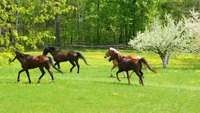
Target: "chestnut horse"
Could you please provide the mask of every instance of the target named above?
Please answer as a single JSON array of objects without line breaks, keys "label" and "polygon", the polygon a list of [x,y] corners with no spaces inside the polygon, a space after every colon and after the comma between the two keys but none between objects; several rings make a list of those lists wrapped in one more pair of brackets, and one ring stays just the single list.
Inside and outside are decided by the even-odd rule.
[{"label": "chestnut horse", "polygon": [[62,62],[69,61],[72,65],[71,69],[70,70],[71,73],[73,69],[77,64],[78,71],[77,69],[77,73],[79,73],[79,70],[80,66],[78,62],[79,58],[80,58],[84,61],[87,66],[88,64],[84,56],[79,52],[70,51],[66,52],[62,52],[61,50],[57,50],[53,47],[51,47],[45,46],[44,48],[43,55],[47,55],[49,52],[53,57],[54,61],[56,62],[55,65],[58,65],[59,70],[60,68],[60,62]]},{"label": "chestnut horse", "polygon": [[135,59],[137,58],[134,59],[129,56],[125,56],[118,53],[114,51],[113,52],[112,50],[111,55],[109,59],[109,61],[115,60],[116,59],[118,63],[118,68],[119,68],[116,74],[118,81],[121,81],[118,76],[118,72],[119,73],[123,71],[125,71],[127,75],[128,80],[128,84],[130,84],[130,79],[129,79],[130,77],[128,72],[129,70],[133,70],[137,75],[139,78],[139,83],[143,85],[144,85],[143,80],[143,72],[141,71],[142,67],[142,63],[144,65],[150,70],[155,73],[156,73],[156,71],[152,69],[148,63],[145,58],[139,58]]},{"label": "chestnut horse", "polygon": [[[110,57],[112,52],[114,51],[115,52],[119,54],[122,54],[114,48],[110,47],[106,53],[105,52],[104,58]],[[113,65],[110,71],[110,75],[112,78],[113,74],[112,76],[112,70],[118,66],[118,64],[117,59],[115,59],[112,61]],[[137,59],[141,57],[133,55],[129,55],[127,56],[133,59]],[[124,77],[126,77],[126,73],[124,73]],[[130,78],[132,74],[131,72],[130,76]],[[125,55],[124,54],[124,56],[125,56]]]},{"label": "chestnut horse", "polygon": [[42,73],[43,74],[39,77],[38,82],[39,83],[40,83],[40,79],[44,76],[45,73],[44,68],[44,66],[49,73],[52,79],[53,84],[54,83],[54,79],[52,71],[50,69],[51,65],[52,65],[54,69],[55,69],[61,73],[63,72],[59,69],[58,69],[54,66],[51,58],[43,55],[37,56],[33,56],[26,54],[21,53],[17,51],[15,51],[16,56],[15,57],[13,60],[9,59],[10,62],[12,62],[16,59],[21,63],[22,69],[18,72],[18,76],[17,81],[20,82],[20,73],[24,71],[26,72],[29,82],[30,84],[31,82],[31,78],[30,80],[29,71],[27,70],[31,69],[36,68],[38,67]]}]

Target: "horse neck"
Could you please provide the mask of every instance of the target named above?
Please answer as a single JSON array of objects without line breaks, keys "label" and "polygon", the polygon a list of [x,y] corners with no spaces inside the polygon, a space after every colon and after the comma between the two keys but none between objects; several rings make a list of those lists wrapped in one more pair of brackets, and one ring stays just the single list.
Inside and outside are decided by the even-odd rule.
[{"label": "horse neck", "polygon": [[23,54],[21,53],[20,57],[18,54],[16,57],[18,61],[22,63],[24,59],[27,59],[25,58],[29,55]]},{"label": "horse neck", "polygon": [[123,60],[124,56],[122,54],[118,53],[117,52],[117,56],[116,60],[119,62]]},{"label": "horse neck", "polygon": [[49,53],[53,56],[57,55],[56,54],[56,51],[49,51]]}]

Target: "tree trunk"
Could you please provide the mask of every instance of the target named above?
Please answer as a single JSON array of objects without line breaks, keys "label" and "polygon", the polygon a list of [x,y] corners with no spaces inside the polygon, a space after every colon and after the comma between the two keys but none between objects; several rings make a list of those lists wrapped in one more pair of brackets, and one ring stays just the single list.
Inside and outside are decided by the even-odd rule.
[{"label": "tree trunk", "polygon": [[[97,23],[97,42],[99,45],[100,41],[100,17],[99,18],[98,16]],[[97,7],[97,12],[99,16],[101,15],[99,15],[100,9],[100,1],[98,0]]]},{"label": "tree trunk", "polygon": [[169,61],[170,56],[168,55],[163,55],[165,56],[161,56],[163,67],[164,69],[167,68],[167,65]]},{"label": "tree trunk", "polygon": [[60,34],[59,23],[58,14],[56,14],[55,22],[56,30],[56,43],[57,47],[61,47],[61,43]]},{"label": "tree trunk", "polygon": [[200,0],[198,2],[198,11],[200,11]]},{"label": "tree trunk", "polygon": [[[58,16],[60,15],[56,14],[55,17],[55,29],[56,27],[55,31],[56,29],[55,33],[56,32],[55,36],[56,34],[56,43],[57,47],[61,47],[61,42],[60,33],[59,24],[59,20]],[[56,3],[58,0],[55,0]],[[58,8],[58,5],[55,6]]]}]

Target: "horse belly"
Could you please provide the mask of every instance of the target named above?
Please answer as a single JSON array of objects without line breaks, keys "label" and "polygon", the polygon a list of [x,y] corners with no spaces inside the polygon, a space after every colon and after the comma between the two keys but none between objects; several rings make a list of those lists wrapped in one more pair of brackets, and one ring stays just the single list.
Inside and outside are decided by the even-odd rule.
[{"label": "horse belly", "polygon": [[29,68],[32,69],[30,68],[44,67],[47,63],[48,65],[49,58],[47,57],[44,57],[36,59],[31,62],[29,62]]},{"label": "horse belly", "polygon": [[61,55],[63,56],[58,56],[55,58],[54,59],[55,61],[64,62],[69,60],[68,56]]},{"label": "horse belly", "polygon": [[31,69],[36,68],[39,67],[34,64],[30,64],[26,65],[27,64],[23,65],[22,64],[22,68],[27,69]]},{"label": "horse belly", "polygon": [[122,67],[122,68],[124,71],[135,70],[136,66],[137,65],[132,62],[130,62],[126,61],[128,62],[123,62]]}]

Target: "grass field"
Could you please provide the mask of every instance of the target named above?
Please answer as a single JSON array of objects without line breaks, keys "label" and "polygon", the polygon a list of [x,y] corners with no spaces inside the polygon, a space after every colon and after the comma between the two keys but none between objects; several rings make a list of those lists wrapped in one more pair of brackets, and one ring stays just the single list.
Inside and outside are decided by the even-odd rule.
[{"label": "grass field", "polygon": [[[41,73],[40,73],[39,69],[34,69],[30,70],[30,74],[32,83],[28,85],[28,80],[25,73],[21,73],[21,82],[17,83],[17,73],[21,68],[20,63],[16,60],[14,63],[8,64],[8,58],[15,57],[6,53],[1,53],[0,58],[1,59],[0,64],[0,113],[75,113],[196,113],[200,112],[199,102],[200,104],[200,58],[198,55],[184,54],[179,55],[171,59],[167,69],[162,69],[160,58],[155,54],[147,52],[139,53],[132,51],[121,51],[122,53],[127,54],[133,53],[145,57],[149,63],[158,73],[148,72],[145,68],[143,71],[145,76],[144,81],[144,86],[139,85],[138,76],[137,78],[134,74],[131,79],[131,85],[128,85],[127,78],[123,78],[123,73],[120,74],[121,82],[119,83],[115,76],[110,78],[109,74],[112,63],[105,59],[103,57],[106,50],[99,50],[95,52],[91,50],[86,52],[81,52],[85,57],[90,65],[90,66],[85,65],[83,61],[79,60],[81,67],[78,75],[76,66],[71,74],[69,70],[71,66],[70,62],[61,63],[61,68],[64,74],[61,74],[52,68],[55,79],[55,84],[51,84],[51,79],[48,73],[41,79],[41,83],[37,85],[37,80]],[[29,52],[29,54],[36,55],[42,52]],[[114,76],[117,69],[117,67],[114,71]]]}]

